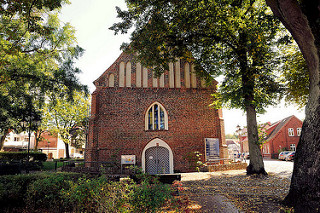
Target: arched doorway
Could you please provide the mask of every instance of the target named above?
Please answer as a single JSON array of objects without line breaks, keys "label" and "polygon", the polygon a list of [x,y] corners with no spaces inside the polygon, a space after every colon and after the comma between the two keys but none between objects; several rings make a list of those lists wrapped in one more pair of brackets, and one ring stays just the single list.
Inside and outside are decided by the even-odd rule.
[{"label": "arched doorway", "polygon": [[171,148],[162,140],[158,138],[156,138],[148,143],[144,149],[142,155],[142,167],[145,172],[151,174],[169,174],[173,173],[173,156]]}]

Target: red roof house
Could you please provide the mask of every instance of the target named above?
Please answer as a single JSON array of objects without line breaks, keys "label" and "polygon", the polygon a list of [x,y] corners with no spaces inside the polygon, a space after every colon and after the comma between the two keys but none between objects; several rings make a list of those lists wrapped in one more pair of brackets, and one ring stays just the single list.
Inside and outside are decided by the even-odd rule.
[{"label": "red roof house", "polygon": [[263,145],[262,148],[262,153],[264,157],[266,157],[277,158],[279,153],[280,152],[284,150],[290,150],[295,151],[298,144],[301,133],[302,125],[302,121],[293,115],[291,116],[283,119],[272,124],[271,125],[268,129],[266,129],[267,136],[266,141]]}]

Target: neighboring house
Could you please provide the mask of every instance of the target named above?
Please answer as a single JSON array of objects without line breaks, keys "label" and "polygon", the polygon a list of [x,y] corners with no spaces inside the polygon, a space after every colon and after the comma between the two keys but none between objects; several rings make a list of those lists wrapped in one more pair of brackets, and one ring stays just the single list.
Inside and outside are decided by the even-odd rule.
[{"label": "neighboring house", "polygon": [[232,158],[237,157],[240,152],[240,144],[234,139],[226,139],[226,144],[228,148],[229,158]]},{"label": "neighboring house", "polygon": [[295,151],[298,144],[301,133],[302,125],[302,121],[293,115],[291,116],[283,119],[270,125],[270,127],[266,130],[267,136],[266,141],[263,145],[262,150],[263,156],[267,157],[276,158],[277,158],[280,151],[285,150],[290,150]]},{"label": "neighboring house", "polygon": [[249,152],[249,147],[247,133],[247,128],[245,127],[239,130],[238,131],[238,135],[239,133],[238,137],[240,137],[239,140],[240,151],[239,152],[241,153],[245,153]]},{"label": "neighboring house", "polygon": [[[65,145],[63,141],[52,135],[47,131],[46,131],[40,135],[44,138],[38,143],[38,150],[43,152],[44,153],[48,154],[48,158],[51,159],[65,158],[66,156],[65,149]],[[13,132],[10,132],[6,137],[4,144],[4,148],[3,146],[4,151],[26,151],[28,148],[29,139],[28,134],[27,132],[24,132],[17,134]],[[83,149],[77,149],[73,147],[69,148],[71,158],[82,158],[83,156]],[[31,133],[29,149],[32,150],[35,148],[35,140],[34,133]]]},{"label": "neighboring house", "polygon": [[153,174],[162,173],[184,172],[189,170],[190,162],[195,160],[190,158],[196,152],[200,152],[202,162],[228,156],[225,144],[224,123],[222,116],[222,111],[210,106],[212,99],[211,94],[215,92],[217,81],[208,85],[195,74],[194,65],[182,59],[169,64],[169,71],[156,78],[151,71],[134,60],[132,55],[122,53],[116,61],[94,82],[96,89],[92,95],[91,117],[89,127],[89,138],[85,158],[87,162],[112,162],[120,168],[121,160],[126,157],[139,166],[146,172]]},{"label": "neighboring house", "polygon": [[[25,150],[28,148],[28,144],[29,140],[28,133],[24,132],[17,134],[12,131],[10,131],[6,137],[4,143],[3,150],[6,151],[16,151]],[[35,134],[31,133],[30,144],[30,149],[33,149],[34,145],[34,135]]]}]

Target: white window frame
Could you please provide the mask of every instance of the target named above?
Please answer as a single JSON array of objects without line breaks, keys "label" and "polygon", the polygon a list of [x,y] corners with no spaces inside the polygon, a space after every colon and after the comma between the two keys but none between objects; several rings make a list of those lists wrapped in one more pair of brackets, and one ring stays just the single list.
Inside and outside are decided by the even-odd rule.
[{"label": "white window frame", "polygon": [[296,144],[290,144],[290,150],[292,151],[296,151]]},{"label": "white window frame", "polygon": [[301,134],[302,128],[297,128],[297,136],[301,136]]},{"label": "white window frame", "polygon": [[[168,130],[168,116],[167,112],[163,106],[163,105],[158,102],[154,102],[153,104],[149,106],[150,107],[146,110],[145,117],[145,130],[148,131],[148,130],[153,131],[157,131]],[[154,106],[157,105],[158,105],[159,109],[158,117],[158,128],[156,129],[154,129],[154,120],[153,118],[152,120],[152,124],[153,128],[151,129],[149,129],[149,111],[152,110],[152,116],[154,119]],[[161,129],[159,123],[160,125],[160,108],[164,113],[164,129]]]},{"label": "white window frame", "polygon": [[290,136],[294,136],[294,129],[292,128],[288,128],[288,135]]}]

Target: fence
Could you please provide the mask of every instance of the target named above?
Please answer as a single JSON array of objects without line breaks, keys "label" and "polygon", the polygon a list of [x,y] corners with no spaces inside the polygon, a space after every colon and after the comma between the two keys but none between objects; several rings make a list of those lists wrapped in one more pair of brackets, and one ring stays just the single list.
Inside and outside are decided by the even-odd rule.
[{"label": "fence", "polygon": [[114,162],[110,162],[100,161],[101,162],[93,161],[64,161],[61,170],[65,172],[73,172],[95,174],[103,174],[101,173],[108,174],[113,174],[120,173],[120,169]]}]

